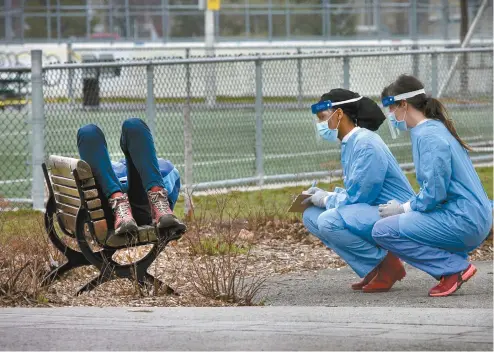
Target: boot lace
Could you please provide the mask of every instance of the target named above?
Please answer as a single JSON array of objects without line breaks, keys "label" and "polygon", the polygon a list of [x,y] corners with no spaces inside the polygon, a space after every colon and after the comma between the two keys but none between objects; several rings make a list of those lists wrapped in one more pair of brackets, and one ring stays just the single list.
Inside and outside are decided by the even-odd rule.
[{"label": "boot lace", "polygon": [[167,192],[165,191],[158,191],[154,192],[149,192],[150,203],[151,202],[153,206],[157,208],[159,212],[163,213],[164,212],[168,213],[172,211],[171,210],[169,204],[167,200]]},{"label": "boot lace", "polygon": [[120,197],[111,199],[112,204],[112,208],[114,211],[115,215],[121,218],[125,218],[130,216],[130,205],[128,201],[126,196],[122,196],[124,197]]}]

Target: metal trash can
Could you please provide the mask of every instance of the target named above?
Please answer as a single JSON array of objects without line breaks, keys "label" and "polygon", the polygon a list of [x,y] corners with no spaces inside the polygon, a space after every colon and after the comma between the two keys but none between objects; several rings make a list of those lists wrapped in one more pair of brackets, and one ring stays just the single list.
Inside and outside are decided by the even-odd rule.
[{"label": "metal trash can", "polygon": [[[83,71],[83,107],[99,107],[100,103],[100,95],[99,80],[100,76],[98,68],[84,68]],[[97,62],[96,56],[89,54],[87,55],[82,55],[82,62]]]}]

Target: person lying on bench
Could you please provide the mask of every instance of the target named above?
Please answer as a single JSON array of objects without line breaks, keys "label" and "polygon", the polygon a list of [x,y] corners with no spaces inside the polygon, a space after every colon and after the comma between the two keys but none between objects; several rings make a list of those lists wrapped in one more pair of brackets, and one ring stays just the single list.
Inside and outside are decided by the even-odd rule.
[{"label": "person lying on bench", "polygon": [[130,118],[123,122],[120,140],[120,146],[126,158],[119,163],[111,162],[106,141],[103,131],[97,126],[93,124],[85,125],[78,130],[77,137],[77,142],[80,158],[88,163],[101,190],[108,200],[114,217],[114,225],[115,235],[124,235],[129,232],[137,231],[139,226],[154,224],[159,228],[173,228],[182,229],[186,227],[176,218],[173,212],[173,208],[178,197],[180,186],[180,180],[178,172],[170,162],[157,158],[152,134],[144,121],[138,118]]}]

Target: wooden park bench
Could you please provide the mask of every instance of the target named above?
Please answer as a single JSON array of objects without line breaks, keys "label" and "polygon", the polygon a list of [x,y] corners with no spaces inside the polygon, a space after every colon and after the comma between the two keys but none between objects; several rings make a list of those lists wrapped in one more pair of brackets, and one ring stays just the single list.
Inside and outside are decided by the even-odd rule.
[{"label": "wooden park bench", "polygon": [[[154,226],[140,226],[138,232],[124,236],[115,236],[110,219],[111,211],[106,200],[97,184],[89,165],[82,160],[53,155],[42,165],[49,194],[45,215],[45,227],[51,241],[58,250],[67,258],[67,262],[53,269],[43,280],[43,284],[49,284],[71,269],[86,265],[94,265],[101,273],[78,290],[77,294],[89,291],[103,283],[116,278],[125,278],[136,280],[140,286],[150,285],[157,285],[165,289],[168,294],[175,294],[174,290],[157,279],[146,271],[155,259],[165,248],[170,241],[179,239],[185,231],[185,225],[171,229],[159,229]],[[119,264],[111,258],[118,249],[152,244],[152,248],[143,258],[130,264]],[[62,240],[63,236],[67,236],[77,241],[77,248],[72,248]],[[56,223],[61,231],[57,232]]]}]

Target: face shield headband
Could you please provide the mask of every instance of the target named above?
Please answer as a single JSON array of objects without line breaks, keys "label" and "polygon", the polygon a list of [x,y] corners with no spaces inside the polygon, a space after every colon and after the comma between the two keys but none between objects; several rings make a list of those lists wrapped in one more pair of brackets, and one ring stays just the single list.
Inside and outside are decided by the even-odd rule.
[{"label": "face shield headband", "polygon": [[395,104],[395,103],[408,98],[411,98],[420,94],[425,94],[425,90],[423,89],[405,93],[394,96],[389,96],[382,98],[382,106],[384,107],[388,107],[391,105]]},{"label": "face shield headband", "polygon": [[312,114],[316,114],[322,111],[328,110],[329,109],[335,106],[343,105],[344,104],[353,102],[358,101],[363,98],[362,97],[361,95],[360,97],[351,99],[344,101],[336,102],[334,104],[331,100],[324,101],[314,104],[311,106]]}]

